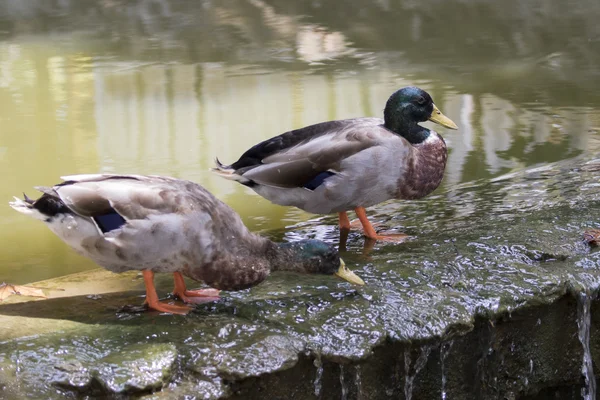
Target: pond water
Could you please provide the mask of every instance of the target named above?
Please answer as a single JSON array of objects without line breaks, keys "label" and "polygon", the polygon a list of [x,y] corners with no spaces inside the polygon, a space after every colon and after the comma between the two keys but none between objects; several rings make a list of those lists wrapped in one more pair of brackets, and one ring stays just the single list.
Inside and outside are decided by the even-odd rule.
[{"label": "pond water", "polygon": [[[273,205],[242,186],[217,177],[208,171],[216,155],[224,162],[233,162],[248,146],[285,131],[326,120],[363,116],[380,116],[388,96],[399,87],[416,84],[429,92],[441,110],[459,125],[457,132],[435,127],[446,138],[450,148],[449,163],[436,201],[452,201],[443,195],[457,184],[490,178],[600,150],[600,3],[594,0],[475,1],[349,1],[337,4],[314,1],[255,0],[197,1],[42,0],[23,2],[16,0],[0,3],[0,169],[2,176],[0,218],[0,281],[22,284],[94,268],[95,264],[74,254],[42,224],[14,212],[7,204],[13,195],[36,195],[33,186],[57,184],[61,175],[96,172],[164,174],[197,181],[238,211],[251,229],[281,237],[285,227],[316,217],[298,210]],[[432,204],[412,205],[411,212],[425,212]]]}]

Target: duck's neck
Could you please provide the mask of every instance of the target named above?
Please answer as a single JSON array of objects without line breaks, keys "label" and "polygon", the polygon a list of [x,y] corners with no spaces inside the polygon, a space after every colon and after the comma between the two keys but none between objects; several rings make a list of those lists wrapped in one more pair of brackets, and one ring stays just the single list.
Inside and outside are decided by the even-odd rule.
[{"label": "duck's neck", "polygon": [[384,127],[403,137],[412,144],[418,144],[424,142],[430,135],[430,130],[426,128],[421,126],[415,122],[407,122],[403,120],[393,120],[389,124],[387,120]]},{"label": "duck's neck", "polygon": [[423,142],[430,136],[430,130],[421,126],[414,120],[404,115],[392,114],[387,107],[384,111],[384,125],[386,128],[403,137],[412,144],[418,144]]},{"label": "duck's neck", "polygon": [[186,274],[194,279],[203,281],[213,287],[225,290],[239,290],[249,288],[263,281],[271,272],[276,271],[310,272],[310,266],[304,263],[293,243],[276,243],[258,235],[248,232],[243,238],[239,237],[237,241],[229,244],[224,248],[218,251],[219,255],[212,260],[208,267],[196,269],[187,269]]},{"label": "duck's neck", "polygon": [[288,271],[302,273],[316,272],[310,270],[310,265],[302,262],[302,258],[299,256],[300,251],[298,242],[293,242],[277,243],[271,242],[271,251],[268,255],[271,271]]}]

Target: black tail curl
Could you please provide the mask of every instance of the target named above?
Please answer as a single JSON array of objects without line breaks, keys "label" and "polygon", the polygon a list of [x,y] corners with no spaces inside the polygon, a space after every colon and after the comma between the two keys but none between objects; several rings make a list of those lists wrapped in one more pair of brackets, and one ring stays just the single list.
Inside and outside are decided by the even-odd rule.
[{"label": "black tail curl", "polygon": [[41,197],[36,200],[31,199],[24,194],[24,201],[30,204],[41,213],[49,217],[53,217],[59,214],[72,214],[73,212],[65,205],[61,199],[44,193]]}]

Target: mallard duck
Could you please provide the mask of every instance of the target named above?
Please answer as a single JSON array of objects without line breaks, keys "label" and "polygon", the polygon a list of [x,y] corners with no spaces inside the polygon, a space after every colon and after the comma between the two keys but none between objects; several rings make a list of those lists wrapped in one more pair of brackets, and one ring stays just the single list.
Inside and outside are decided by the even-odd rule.
[{"label": "mallard duck", "polygon": [[[277,244],[248,230],[237,213],[198,184],[174,178],[155,176],[97,174],[69,176],[63,177],[64,182],[50,188],[37,187],[44,194],[34,201],[25,195],[24,200],[17,198],[9,204],[16,210],[43,221],[56,235],[76,251],[110,271],[142,270],[146,289],[146,302],[149,308],[163,312],[185,314],[190,308],[159,302],[153,281],[155,272],[173,273],[175,281],[174,294],[186,302],[193,302],[195,297],[218,297],[218,290],[241,290],[259,284],[273,271],[289,271],[336,275],[354,284],[363,285],[364,281],[346,268],[334,246],[315,240],[308,240]],[[187,290],[182,275],[204,282],[214,289]]]},{"label": "mallard duck", "polygon": [[416,199],[426,196],[438,187],[443,177],[447,158],[447,149],[444,139],[435,131],[422,127],[417,123],[429,120],[451,129],[457,129],[456,124],[441,113],[428,93],[418,87],[405,87],[392,94],[384,108],[384,119],[374,118],[357,118],[324,122],[287,132],[262,142],[249,149],[232,165],[224,165],[216,158],[216,168],[211,169],[222,177],[236,181],[250,188],[273,203],[286,206],[294,206],[309,212],[319,214],[339,213],[339,228],[349,230],[351,225],[346,212],[353,209],[363,227],[365,237],[376,240],[395,240],[396,235],[378,235],[366,216],[365,208],[390,199]]}]

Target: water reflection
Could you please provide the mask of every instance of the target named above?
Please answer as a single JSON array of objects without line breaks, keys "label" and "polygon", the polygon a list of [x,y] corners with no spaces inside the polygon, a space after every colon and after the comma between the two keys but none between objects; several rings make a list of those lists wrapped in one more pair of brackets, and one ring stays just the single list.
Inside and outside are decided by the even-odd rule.
[{"label": "water reflection", "polygon": [[[357,77],[282,72],[276,71],[269,74],[237,75],[233,67],[209,65],[174,65],[132,69],[116,74],[99,67],[96,77],[96,100],[95,105],[100,159],[104,161],[100,168],[113,172],[113,164],[134,168],[149,161],[162,173],[181,173],[201,179],[220,196],[235,192],[235,186],[204,173],[216,155],[227,161],[236,160],[242,151],[259,141],[285,131],[329,119],[338,119],[361,115],[379,116],[388,96],[397,87],[388,84],[395,79],[392,71],[380,70],[375,78],[367,72]],[[491,177],[522,167],[571,157],[586,149],[594,110],[546,108],[543,112],[522,109],[508,101],[489,94],[478,96],[457,93],[451,90],[439,91],[432,83],[418,83],[444,100],[439,105],[444,112],[460,122],[460,130],[443,132],[452,148],[444,186],[480,178]]]},{"label": "water reflection", "polygon": [[[388,96],[402,85],[417,84],[431,93],[443,112],[459,124],[459,131],[442,131],[451,148],[445,179],[434,202],[454,203],[452,188],[462,183],[499,176],[531,166],[573,157],[585,151],[598,151],[600,34],[597,22],[600,8],[593,0],[499,4],[483,1],[433,3],[353,1],[346,5],[264,0],[212,2],[162,1],[64,1],[49,3],[41,0],[28,2],[8,1],[0,4],[0,166],[6,172],[0,195],[5,200],[35,185],[55,183],[59,175],[94,171],[168,174],[197,181],[235,208],[253,230],[281,228],[312,217],[300,211],[274,206],[250,191],[209,174],[208,169],[217,155],[224,161],[232,161],[254,143],[285,131],[325,120],[361,116],[380,116]],[[0,240],[2,244],[0,278],[20,283],[91,266],[62,247],[41,224],[25,220],[7,207],[0,207]],[[468,215],[476,205],[462,198],[454,212]],[[26,252],[18,250],[34,239],[36,247]],[[428,213],[427,205],[418,203],[419,212]],[[12,270],[29,272],[17,275]]]}]

